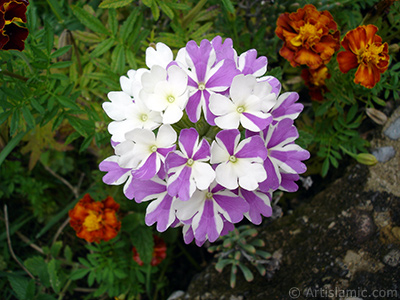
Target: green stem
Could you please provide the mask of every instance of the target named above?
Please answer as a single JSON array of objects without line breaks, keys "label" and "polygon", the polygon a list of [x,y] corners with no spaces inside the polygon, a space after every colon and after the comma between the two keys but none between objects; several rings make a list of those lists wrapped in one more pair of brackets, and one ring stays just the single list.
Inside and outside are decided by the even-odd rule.
[{"label": "green stem", "polygon": [[2,70],[1,73],[10,77],[16,78],[20,80],[25,81],[25,82],[29,80],[29,78],[22,76],[18,74],[13,73],[6,70]]}]

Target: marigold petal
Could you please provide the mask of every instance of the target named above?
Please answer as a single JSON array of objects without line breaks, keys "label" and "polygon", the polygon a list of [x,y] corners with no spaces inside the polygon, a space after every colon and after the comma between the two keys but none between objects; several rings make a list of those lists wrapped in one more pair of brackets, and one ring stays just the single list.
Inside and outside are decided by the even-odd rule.
[{"label": "marigold petal", "polygon": [[120,205],[116,202],[115,201],[111,196],[108,196],[107,198],[102,201],[104,205],[104,208],[108,208],[114,210],[114,211],[118,211],[120,207]]},{"label": "marigold petal", "polygon": [[377,82],[379,82],[380,78],[380,74],[378,70],[374,70],[374,66],[368,66],[360,65],[356,72],[354,82],[363,86],[370,89],[374,87]]},{"label": "marigold petal", "polygon": [[337,56],[337,60],[339,65],[339,68],[342,73],[346,73],[350,70],[358,67],[359,64],[358,63],[357,56],[351,52],[347,51],[341,51],[343,52],[339,52]]},{"label": "marigold petal", "polygon": [[119,222],[116,216],[116,212],[114,210],[106,209],[103,214],[103,217],[104,223],[117,229],[118,231],[121,225],[120,220]]},{"label": "marigold petal", "polygon": [[305,64],[312,69],[318,68],[323,62],[320,56],[314,52],[310,50],[302,48],[297,53],[295,57],[295,62],[299,64]]}]

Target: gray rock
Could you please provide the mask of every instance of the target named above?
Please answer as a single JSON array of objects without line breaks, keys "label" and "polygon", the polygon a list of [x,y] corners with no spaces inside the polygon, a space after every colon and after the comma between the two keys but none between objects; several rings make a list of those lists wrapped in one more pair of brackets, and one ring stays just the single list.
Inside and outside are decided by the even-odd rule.
[{"label": "gray rock", "polygon": [[173,292],[168,298],[167,300],[173,300],[180,299],[183,295],[184,297],[185,292],[180,290]]},{"label": "gray rock", "polygon": [[400,251],[396,249],[392,249],[388,254],[384,256],[383,261],[386,264],[392,267],[396,267],[399,263],[400,261]]},{"label": "gray rock", "polygon": [[381,147],[376,149],[372,151],[372,153],[376,158],[379,162],[383,163],[388,161],[395,156],[396,152],[394,148],[391,146],[387,146],[385,147]]},{"label": "gray rock", "polygon": [[384,132],[384,134],[388,137],[393,140],[396,140],[400,138],[400,118],[399,116]]}]

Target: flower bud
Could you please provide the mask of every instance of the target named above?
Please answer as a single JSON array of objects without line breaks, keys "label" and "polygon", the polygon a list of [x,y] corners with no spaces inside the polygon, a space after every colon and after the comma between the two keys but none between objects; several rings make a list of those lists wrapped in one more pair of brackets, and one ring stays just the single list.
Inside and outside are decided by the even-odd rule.
[{"label": "flower bud", "polygon": [[377,164],[378,161],[377,160],[375,156],[371,154],[367,153],[360,153],[355,156],[355,157],[357,161],[358,162],[365,165],[372,165],[370,166]]}]

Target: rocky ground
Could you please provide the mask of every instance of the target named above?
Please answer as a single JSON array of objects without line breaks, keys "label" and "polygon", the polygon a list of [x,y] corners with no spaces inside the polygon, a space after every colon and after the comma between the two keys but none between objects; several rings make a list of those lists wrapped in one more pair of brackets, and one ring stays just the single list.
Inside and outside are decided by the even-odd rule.
[{"label": "rocky ground", "polygon": [[291,214],[287,214],[276,220],[258,227],[259,232],[258,237],[266,242],[265,250],[271,252],[273,256],[268,265],[268,272],[266,276],[260,276],[252,265],[248,265],[255,275],[253,282],[247,282],[238,271],[236,288],[231,289],[229,283],[229,271],[226,267],[221,274],[216,271],[213,262],[203,271],[194,277],[186,292],[180,291],[170,296],[169,300],[178,299],[224,299],[228,300],[255,299],[400,299],[400,108],[398,108],[382,128],[374,132],[370,150],[380,162],[375,166],[353,165],[347,168],[345,175],[335,181],[325,189],[309,199],[305,199]]}]

